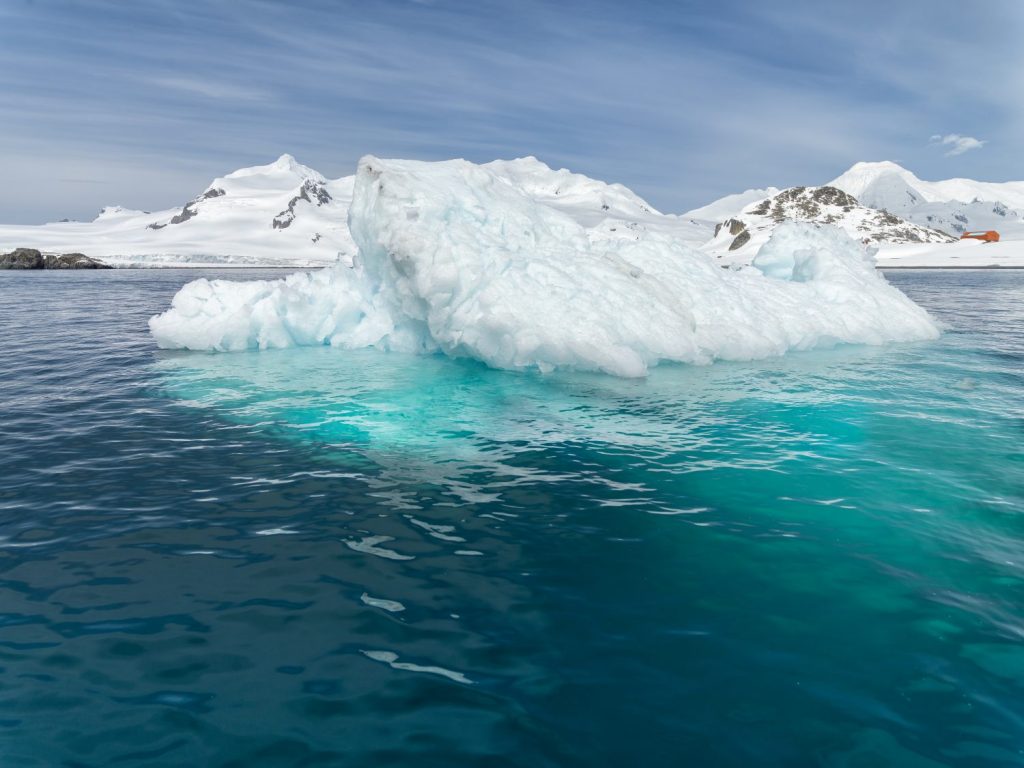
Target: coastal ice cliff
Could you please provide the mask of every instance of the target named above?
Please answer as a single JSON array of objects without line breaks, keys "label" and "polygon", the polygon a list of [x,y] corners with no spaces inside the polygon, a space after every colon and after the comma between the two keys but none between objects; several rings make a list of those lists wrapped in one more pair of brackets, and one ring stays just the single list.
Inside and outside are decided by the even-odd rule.
[{"label": "coastal ice cliff", "polygon": [[364,158],[358,166],[348,224],[358,250],[354,262],[272,281],[195,280],[181,288],[168,311],[151,319],[150,328],[160,347],[223,351],[314,345],[444,354],[477,359],[497,368],[551,370],[564,367],[638,377],[660,361],[708,363],[717,359],[746,360],[843,343],[875,344],[935,338],[939,332],[927,313],[884,280],[861,245],[835,228],[805,223],[782,223],[747,268],[729,270],[663,227],[622,228],[579,215],[560,198],[558,189],[538,188],[529,174],[459,161],[431,163]]}]

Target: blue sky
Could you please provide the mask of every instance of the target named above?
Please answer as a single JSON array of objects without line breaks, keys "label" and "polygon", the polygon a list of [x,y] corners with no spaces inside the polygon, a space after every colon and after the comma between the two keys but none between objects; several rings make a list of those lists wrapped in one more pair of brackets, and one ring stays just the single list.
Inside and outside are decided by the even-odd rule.
[{"label": "blue sky", "polygon": [[334,2],[0,0],[0,222],[31,223],[67,217],[89,219],[106,203],[154,210],[179,205],[202,190],[212,178],[243,166],[267,163],[286,151],[330,177],[351,174],[360,155],[484,161],[533,154],[552,165],[625,184],[665,211],[680,212],[745,188],[824,183],[858,160],[895,159],[926,179],[964,176],[995,181],[1024,178],[1024,2],[1010,0],[969,3],[931,0],[832,2],[572,2],[413,0]]}]

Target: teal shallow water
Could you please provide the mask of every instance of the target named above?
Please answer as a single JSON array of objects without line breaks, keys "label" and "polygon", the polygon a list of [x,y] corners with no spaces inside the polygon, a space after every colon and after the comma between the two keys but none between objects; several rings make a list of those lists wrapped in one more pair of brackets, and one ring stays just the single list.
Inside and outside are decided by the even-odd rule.
[{"label": "teal shallow water", "polygon": [[505,374],[465,361],[319,349],[221,355],[158,352],[145,332],[145,322],[193,272],[0,275],[0,758],[4,765],[403,765],[1024,766],[1024,272],[913,272],[889,276],[950,328],[939,342],[881,348],[844,348],[746,364],[659,368],[644,382],[589,375]]}]

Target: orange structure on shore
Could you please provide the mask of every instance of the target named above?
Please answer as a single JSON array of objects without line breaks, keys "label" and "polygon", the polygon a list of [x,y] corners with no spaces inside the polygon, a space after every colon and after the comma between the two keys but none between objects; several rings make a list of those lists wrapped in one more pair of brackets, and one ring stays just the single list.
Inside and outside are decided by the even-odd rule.
[{"label": "orange structure on shore", "polygon": [[987,231],[972,231],[964,232],[959,239],[977,239],[986,242],[998,242],[1000,238],[998,231],[989,230]]}]

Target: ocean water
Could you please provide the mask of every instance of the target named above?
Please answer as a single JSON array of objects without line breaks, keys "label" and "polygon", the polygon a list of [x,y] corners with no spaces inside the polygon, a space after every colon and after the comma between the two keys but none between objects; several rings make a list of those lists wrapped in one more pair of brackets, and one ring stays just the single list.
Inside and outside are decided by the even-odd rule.
[{"label": "ocean water", "polygon": [[158,351],[144,325],[196,271],[0,273],[0,765],[6,766],[1013,766],[1024,765],[1024,271],[896,271],[888,276],[949,327],[938,342],[875,348],[841,348],[746,364],[659,367],[647,380],[497,372],[467,361],[321,349],[214,355]]}]

